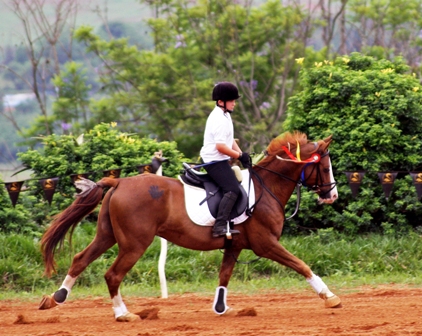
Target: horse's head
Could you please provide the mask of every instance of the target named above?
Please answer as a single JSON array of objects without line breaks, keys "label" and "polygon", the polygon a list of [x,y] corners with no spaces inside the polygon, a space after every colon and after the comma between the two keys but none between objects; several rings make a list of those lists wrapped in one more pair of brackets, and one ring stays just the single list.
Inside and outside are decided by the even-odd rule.
[{"label": "horse's head", "polygon": [[[284,170],[282,176],[296,182],[300,182],[302,185],[315,192],[319,195],[318,201],[322,203],[333,203],[338,197],[336,185],[333,175],[331,163],[328,148],[332,140],[332,136],[327,137],[326,139],[315,142],[309,142],[305,134],[297,132],[293,133],[286,133],[272,141],[267,149],[267,157],[258,163],[260,167],[265,166],[275,161],[283,162]],[[287,177],[286,171],[296,171],[300,176],[298,180],[293,180]]]},{"label": "horse's head", "polygon": [[338,198],[338,194],[335,180],[334,179],[328,148],[332,140],[332,135],[323,140],[321,140],[315,143],[308,143],[306,147],[310,147],[310,158],[314,155],[320,158],[315,160],[316,162],[305,164],[304,168],[301,175],[302,184],[319,194],[318,202],[331,204]]}]

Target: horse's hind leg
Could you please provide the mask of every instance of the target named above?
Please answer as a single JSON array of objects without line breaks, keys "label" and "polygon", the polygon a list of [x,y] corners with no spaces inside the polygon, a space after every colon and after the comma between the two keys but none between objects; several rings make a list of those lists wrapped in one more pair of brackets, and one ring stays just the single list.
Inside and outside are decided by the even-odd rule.
[{"label": "horse's hind leg", "polygon": [[114,236],[105,238],[105,237],[97,235],[88,247],[74,256],[72,264],[60,288],[50,296],[51,295],[45,295],[42,300],[39,306],[39,309],[47,309],[52,308],[58,304],[63,304],[70,294],[71,290],[79,275],[85,270],[87,266],[95,260],[107,250],[115,244]]},{"label": "horse's hind leg", "polygon": [[39,309],[49,309],[54,307],[58,304],[63,304],[70,294],[72,288],[78,277],[86,268],[86,267],[100,256],[107,250],[113,246],[116,242],[108,214],[107,207],[104,206],[99,215],[97,231],[95,238],[84,250],[74,256],[71,266],[60,288],[51,295],[45,295],[42,300],[39,306]]},{"label": "horse's hind leg", "polygon": [[315,275],[307,264],[289,252],[277,242],[272,244],[268,243],[268,247],[264,250],[259,252],[255,250],[253,251],[258,255],[273,260],[294,270],[305,277],[307,281],[312,287],[319,297],[325,301],[325,307],[330,308],[341,308],[341,302],[340,298],[331,292],[328,287],[319,276]]},{"label": "horse's hind leg", "polygon": [[213,307],[214,312],[220,315],[229,313],[230,308],[227,304],[227,287],[233,272],[234,267],[241,250],[237,250],[235,251],[231,249],[226,249],[224,254],[219,276],[219,287],[217,287],[214,300]]}]

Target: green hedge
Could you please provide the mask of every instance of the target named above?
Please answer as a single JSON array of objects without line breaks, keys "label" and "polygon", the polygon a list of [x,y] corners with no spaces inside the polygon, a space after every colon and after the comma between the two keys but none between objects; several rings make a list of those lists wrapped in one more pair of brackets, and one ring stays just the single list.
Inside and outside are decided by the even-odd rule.
[{"label": "green hedge", "polygon": [[[409,230],[421,228],[420,219],[422,215],[422,203],[418,200],[415,188],[408,171],[422,171],[422,85],[400,58],[392,62],[355,53],[348,57],[339,57],[332,62],[328,61],[309,65],[301,70],[301,80],[302,90],[289,100],[288,115],[284,125],[287,130],[299,130],[307,134],[309,139],[317,140],[332,134],[334,140],[330,147],[333,169],[338,184],[339,198],[333,205],[317,205],[313,196],[306,194],[303,198],[302,207],[297,217],[287,224],[287,230],[293,231],[332,227],[339,231],[350,233],[379,232],[390,233],[394,232],[406,234]],[[379,181],[377,172],[401,171],[397,178],[391,196],[386,200]],[[344,171],[366,171],[358,196],[353,199]]]},{"label": "green hedge", "polygon": [[[0,193],[0,232],[9,233],[32,232],[36,235],[44,230],[45,226],[51,221],[52,217],[70,205],[74,198],[76,191],[71,179],[71,174],[90,173],[89,179],[96,181],[102,178],[104,170],[122,168],[121,177],[130,176],[138,174],[138,165],[151,163],[154,153],[161,150],[163,154],[169,161],[163,165],[163,175],[174,177],[178,175],[182,168],[182,161],[188,161],[177,149],[176,142],[158,142],[154,139],[140,138],[135,134],[126,134],[115,129],[113,124],[102,123],[96,126],[91,131],[76,138],[71,135],[53,135],[43,138],[43,148],[27,151],[19,154],[19,158],[23,165],[32,170],[31,179],[24,184],[30,189],[21,193],[14,209],[4,188]],[[44,195],[39,179],[60,177],[51,205],[44,199]],[[89,221],[96,221],[96,216],[95,212],[86,219]]]}]

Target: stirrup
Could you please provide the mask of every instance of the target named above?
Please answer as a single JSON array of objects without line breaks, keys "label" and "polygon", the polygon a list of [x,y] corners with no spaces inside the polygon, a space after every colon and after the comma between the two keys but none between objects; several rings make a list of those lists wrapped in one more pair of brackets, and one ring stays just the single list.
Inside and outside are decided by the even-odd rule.
[{"label": "stirrup", "polygon": [[218,230],[213,230],[212,233],[213,238],[217,238],[222,236],[226,236],[227,239],[232,239],[232,235],[235,234],[240,234],[240,231],[232,229],[230,229],[230,226],[228,221],[227,223],[227,227],[225,228],[221,228]]},{"label": "stirrup", "polygon": [[240,231],[236,230],[232,230],[226,231],[228,230],[224,229],[220,231],[213,231],[212,234],[213,238],[217,238],[223,236],[227,236],[228,239],[231,239],[231,235],[236,234],[240,234]]}]

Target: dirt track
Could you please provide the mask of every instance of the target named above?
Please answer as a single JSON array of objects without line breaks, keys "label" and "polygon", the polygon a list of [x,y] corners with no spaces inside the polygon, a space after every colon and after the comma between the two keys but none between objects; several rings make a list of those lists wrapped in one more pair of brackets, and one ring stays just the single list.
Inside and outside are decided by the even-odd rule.
[{"label": "dirt track", "polygon": [[[63,336],[78,335],[113,335],[150,336],[161,335],[212,336],[219,335],[236,336],[293,335],[422,335],[422,288],[414,289],[388,285],[375,288],[362,288],[336,293],[342,298],[343,308],[337,309],[326,309],[320,299],[309,290],[295,293],[280,293],[257,295],[228,294],[228,304],[236,311],[235,315],[222,317],[214,314],[211,309],[213,297],[193,294],[171,295],[169,299],[153,298],[124,298],[130,312],[149,316],[136,322],[120,323],[114,321],[110,300],[102,297],[82,300],[70,298],[64,305],[42,311],[38,310],[38,303],[15,301],[0,301],[0,336],[57,335]],[[149,315],[144,311],[155,308]]]}]

